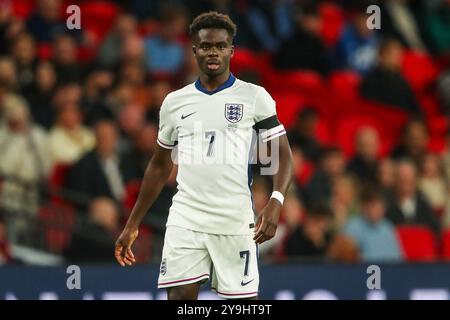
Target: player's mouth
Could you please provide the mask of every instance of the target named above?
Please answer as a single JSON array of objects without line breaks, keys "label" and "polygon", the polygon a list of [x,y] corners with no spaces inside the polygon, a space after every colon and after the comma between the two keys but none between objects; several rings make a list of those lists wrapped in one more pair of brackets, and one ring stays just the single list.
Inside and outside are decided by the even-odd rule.
[{"label": "player's mouth", "polygon": [[207,66],[209,70],[214,70],[212,71],[219,69],[220,65],[221,64],[217,61],[207,61]]}]

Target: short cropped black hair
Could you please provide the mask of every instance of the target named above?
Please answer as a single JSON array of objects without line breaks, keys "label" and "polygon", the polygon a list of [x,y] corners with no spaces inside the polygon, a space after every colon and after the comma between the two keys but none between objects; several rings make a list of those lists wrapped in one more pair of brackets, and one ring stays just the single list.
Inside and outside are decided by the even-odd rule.
[{"label": "short cropped black hair", "polygon": [[235,23],[231,19],[228,15],[219,13],[215,11],[211,11],[206,13],[201,14],[194,19],[192,23],[189,27],[189,33],[192,38],[195,35],[202,29],[225,29],[231,37],[233,39],[235,36],[237,31],[237,27]]}]

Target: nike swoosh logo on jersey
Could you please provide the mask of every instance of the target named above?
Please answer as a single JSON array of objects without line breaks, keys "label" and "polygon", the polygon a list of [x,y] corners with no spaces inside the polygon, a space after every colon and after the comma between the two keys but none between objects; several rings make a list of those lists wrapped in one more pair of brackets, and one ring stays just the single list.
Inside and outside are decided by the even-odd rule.
[{"label": "nike swoosh logo on jersey", "polygon": [[253,279],[247,282],[241,281],[241,286],[245,286],[253,281],[255,279]]},{"label": "nike swoosh logo on jersey", "polygon": [[186,115],[182,115],[181,118],[182,120],[196,113],[197,112],[193,112],[191,113]]}]

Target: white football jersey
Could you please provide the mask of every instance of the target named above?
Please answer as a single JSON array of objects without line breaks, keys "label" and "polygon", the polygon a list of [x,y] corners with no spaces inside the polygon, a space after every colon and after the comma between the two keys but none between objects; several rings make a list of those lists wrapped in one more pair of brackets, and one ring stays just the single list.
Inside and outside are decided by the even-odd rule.
[{"label": "white football jersey", "polygon": [[209,92],[197,81],[169,94],[161,105],[158,142],[161,147],[173,149],[179,167],[177,177],[178,189],[170,209],[167,226],[176,226],[200,232],[225,235],[240,235],[253,233],[254,215],[251,193],[251,180],[250,158],[256,137],[254,128],[265,129],[261,136],[263,143],[286,133],[285,129],[278,121],[276,115],[275,102],[264,88],[237,79],[231,74],[229,79],[216,90]]}]

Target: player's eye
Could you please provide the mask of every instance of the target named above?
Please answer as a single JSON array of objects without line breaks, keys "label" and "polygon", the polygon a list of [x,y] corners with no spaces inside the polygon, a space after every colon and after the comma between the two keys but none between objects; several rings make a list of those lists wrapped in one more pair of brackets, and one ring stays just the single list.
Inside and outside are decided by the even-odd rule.
[{"label": "player's eye", "polygon": [[200,44],[200,49],[205,51],[210,50],[211,46],[207,44],[202,44],[201,46]]}]

